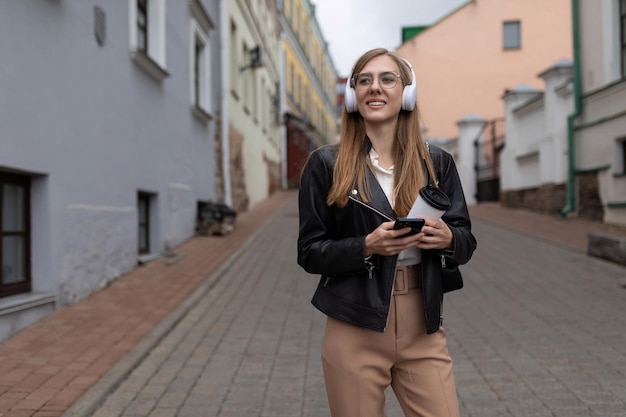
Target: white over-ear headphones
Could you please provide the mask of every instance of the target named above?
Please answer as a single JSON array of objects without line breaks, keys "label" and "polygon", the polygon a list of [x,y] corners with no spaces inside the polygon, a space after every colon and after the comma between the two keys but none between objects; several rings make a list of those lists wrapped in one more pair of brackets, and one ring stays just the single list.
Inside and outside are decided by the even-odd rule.
[{"label": "white over-ear headphones", "polygon": [[[416,105],[417,91],[416,80],[414,70],[411,64],[408,60],[401,58],[404,63],[409,67],[411,74],[411,83],[404,86],[402,97],[402,110],[413,111]],[[357,111],[356,91],[355,90],[352,81],[353,74],[349,74],[351,76],[347,79],[346,84],[344,101],[347,112],[352,113]]]}]

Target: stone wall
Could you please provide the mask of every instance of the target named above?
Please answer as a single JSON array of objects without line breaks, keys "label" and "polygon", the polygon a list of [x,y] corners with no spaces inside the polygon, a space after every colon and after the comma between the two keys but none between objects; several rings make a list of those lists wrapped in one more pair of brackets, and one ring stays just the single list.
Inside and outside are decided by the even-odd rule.
[{"label": "stone wall", "polygon": [[520,190],[500,191],[500,202],[503,207],[528,209],[529,210],[546,214],[559,214],[562,209],[566,204],[567,193],[565,184],[548,184],[535,188]]},{"label": "stone wall", "polygon": [[267,173],[269,180],[269,184],[268,195],[272,195],[273,193],[282,189],[281,168],[280,162],[273,161],[264,154],[263,159],[266,165]]},{"label": "stone wall", "polygon": [[230,155],[230,167],[232,202],[232,208],[238,212],[246,211],[249,207],[249,198],[246,187],[245,178],[245,169],[243,161],[243,143],[244,139],[242,134],[231,124],[229,131]]},{"label": "stone wall", "polygon": [[577,206],[578,217],[590,220],[603,222],[603,206],[599,194],[599,187],[597,175],[596,171],[577,174],[578,197]]},{"label": "stone wall", "polygon": [[[231,125],[229,131],[229,141],[230,147],[229,151],[230,163],[230,173],[232,204],[232,208],[238,212],[247,211],[249,204],[249,199],[246,188],[245,179],[245,171],[243,161],[243,137],[241,133]],[[218,133],[215,138],[216,178],[216,190],[218,202],[224,202],[224,178],[222,164],[222,152],[221,139]],[[221,122],[216,131],[221,132]]]}]

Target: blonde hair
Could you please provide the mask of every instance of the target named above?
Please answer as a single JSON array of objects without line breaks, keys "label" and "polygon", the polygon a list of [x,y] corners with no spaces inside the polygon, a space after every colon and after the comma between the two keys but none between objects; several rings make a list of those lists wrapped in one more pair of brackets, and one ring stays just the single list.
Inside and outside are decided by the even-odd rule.
[{"label": "blonde hair", "polygon": [[[425,143],[421,134],[418,107],[411,111],[400,110],[396,131],[396,139],[393,145],[394,171],[394,211],[399,217],[407,215],[421,187],[425,186],[425,176],[422,168],[424,160],[431,177],[435,178],[431,160]],[[333,184],[327,197],[327,204],[342,207],[347,205],[349,192],[356,186],[361,191],[363,200],[367,202],[372,199],[367,174],[369,161],[364,120],[359,112],[349,113],[343,109],[338,155],[333,174]],[[383,48],[376,48],[365,53],[356,61],[351,74],[358,73],[372,59],[385,55],[391,57],[399,67],[403,84],[407,85],[412,78],[410,70],[404,61],[395,53]]]}]

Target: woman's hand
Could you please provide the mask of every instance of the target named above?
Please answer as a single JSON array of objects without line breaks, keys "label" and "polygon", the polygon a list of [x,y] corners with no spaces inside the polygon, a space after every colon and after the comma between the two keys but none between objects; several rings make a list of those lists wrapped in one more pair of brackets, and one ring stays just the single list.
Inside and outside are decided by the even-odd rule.
[{"label": "woman's hand", "polygon": [[452,232],[446,223],[442,220],[425,219],[425,223],[420,233],[410,236],[403,236],[411,230],[409,227],[397,230],[393,230],[394,222],[387,222],[383,223],[365,238],[365,257],[375,254],[387,256],[395,255],[408,248],[413,247],[426,250],[433,249],[452,249],[453,245],[453,236]]},{"label": "woman's hand", "polygon": [[417,247],[421,249],[452,249],[453,245],[453,236],[452,232],[446,223],[442,220],[425,219],[425,224],[418,235],[419,239]]},{"label": "woman's hand", "polygon": [[401,237],[411,231],[410,227],[394,230],[394,221],[383,223],[372,232],[365,237],[365,257],[377,254],[386,256],[395,255],[403,250],[411,247],[415,247],[419,240],[421,233],[416,235]]}]

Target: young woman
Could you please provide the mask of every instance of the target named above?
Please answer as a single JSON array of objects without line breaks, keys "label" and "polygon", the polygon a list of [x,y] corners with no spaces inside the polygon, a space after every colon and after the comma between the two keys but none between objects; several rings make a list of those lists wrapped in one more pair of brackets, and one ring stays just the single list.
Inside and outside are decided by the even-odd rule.
[{"label": "young woman", "polygon": [[[442,268],[453,268],[468,261],[476,247],[464,196],[454,162],[449,154],[434,146],[428,147],[421,136],[416,101],[416,80],[410,63],[392,52],[381,48],[368,51],[357,60],[346,88],[346,108],[343,113],[340,143],[319,148],[311,154],[302,174],[299,197],[300,225],[298,243],[298,263],[308,272],[322,275],[311,303],[328,316],[322,349],[322,361],[330,410],[333,417],[381,417],[384,413],[384,390],[391,385],[406,416],[459,416],[458,400],[442,320],[443,291],[448,287],[442,275]],[[420,189],[430,181],[448,196],[451,206],[440,219],[426,218],[420,233],[407,235],[411,228],[394,229],[394,219],[407,215]]]}]

